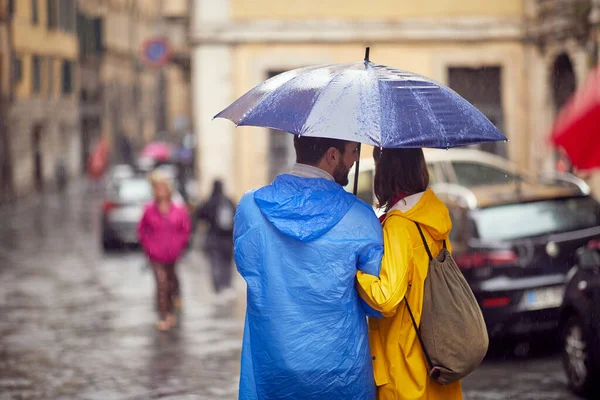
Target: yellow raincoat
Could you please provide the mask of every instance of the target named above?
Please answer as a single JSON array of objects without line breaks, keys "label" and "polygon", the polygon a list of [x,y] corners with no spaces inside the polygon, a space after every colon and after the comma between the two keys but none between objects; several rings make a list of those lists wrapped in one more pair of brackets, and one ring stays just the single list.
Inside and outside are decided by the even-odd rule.
[{"label": "yellow raincoat", "polygon": [[369,332],[378,400],[449,400],[462,399],[462,394],[460,381],[446,386],[441,386],[428,377],[428,367],[404,300],[405,294],[418,325],[420,323],[423,302],[424,284],[428,269],[429,259],[414,221],[419,223],[433,255],[438,255],[446,238],[449,251],[451,249],[448,238],[452,225],[447,208],[436,196],[430,188],[426,192],[410,196],[396,204],[388,213],[383,223],[384,243],[384,253],[379,278],[358,271],[357,278],[359,294],[369,305],[383,314],[383,319],[369,318]]}]

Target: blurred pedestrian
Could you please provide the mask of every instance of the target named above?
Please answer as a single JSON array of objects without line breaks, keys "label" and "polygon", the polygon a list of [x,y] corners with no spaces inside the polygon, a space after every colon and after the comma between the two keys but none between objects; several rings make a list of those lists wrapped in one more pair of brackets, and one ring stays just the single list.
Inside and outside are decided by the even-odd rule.
[{"label": "blurred pedestrian", "polygon": [[159,330],[164,331],[168,330],[176,324],[175,309],[181,308],[181,295],[179,282],[176,272],[176,263],[182,254],[189,240],[191,231],[191,222],[187,210],[183,207],[172,202],[172,188],[170,180],[159,172],[155,172],[150,177],[154,195],[154,201],[146,206],[143,216],[138,227],[138,234],[140,241],[153,269],[156,281],[156,290],[160,319],[156,325]]},{"label": "blurred pedestrian", "polygon": [[223,183],[219,180],[213,181],[213,188],[212,193],[209,199],[198,211],[198,218],[202,219],[207,221],[209,226],[204,245],[204,249],[209,259],[213,284],[216,293],[221,293],[222,291],[231,287],[232,272],[233,266],[233,220],[235,212],[235,206],[232,200],[226,196],[223,190]]},{"label": "blurred pedestrian", "polygon": [[92,185],[92,190],[97,190],[101,188],[101,180],[108,166],[110,151],[110,146],[108,141],[105,137],[101,137],[93,148],[88,160],[88,172]]},{"label": "blurred pedestrian", "polygon": [[176,162],[177,174],[177,188],[183,199],[185,203],[189,205],[190,201],[189,196],[187,190],[187,173],[185,164],[181,161]]},{"label": "blurred pedestrian", "polygon": [[64,157],[60,156],[56,161],[55,168],[55,178],[58,190],[62,192],[65,188],[67,184],[68,179],[68,175],[65,162]]},{"label": "blurred pedestrian", "polygon": [[117,138],[118,147],[119,149],[120,155],[122,159],[125,164],[133,166],[134,165],[133,148],[130,140],[124,133],[120,133]]}]

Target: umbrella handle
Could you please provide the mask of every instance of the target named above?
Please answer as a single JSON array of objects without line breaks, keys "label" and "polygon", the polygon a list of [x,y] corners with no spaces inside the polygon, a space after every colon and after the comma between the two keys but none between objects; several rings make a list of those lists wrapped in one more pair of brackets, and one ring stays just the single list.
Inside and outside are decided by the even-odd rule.
[{"label": "umbrella handle", "polygon": [[360,160],[361,147],[361,143],[359,143],[357,148],[358,152],[358,159],[356,163],[355,169],[354,182],[354,186],[353,193],[355,196],[357,195],[358,187],[359,170]]}]

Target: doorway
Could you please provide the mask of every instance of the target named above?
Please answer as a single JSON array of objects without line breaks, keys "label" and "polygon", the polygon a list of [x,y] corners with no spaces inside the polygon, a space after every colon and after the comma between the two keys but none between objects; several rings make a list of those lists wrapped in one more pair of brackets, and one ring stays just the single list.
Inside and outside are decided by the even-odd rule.
[{"label": "doorway", "polygon": [[43,129],[41,125],[38,124],[33,127],[32,142],[32,146],[34,169],[34,181],[35,189],[39,191],[43,190],[43,176],[42,143],[42,131]]},{"label": "doorway", "polygon": [[576,87],[576,79],[572,63],[568,55],[564,53],[558,56],[554,62],[552,69],[552,82],[551,80],[554,109],[555,113],[558,113],[575,91]]},{"label": "doorway", "polygon": [[[576,90],[576,77],[572,63],[569,57],[566,53],[561,53],[555,60],[552,67],[551,83],[552,91],[552,97],[554,108],[555,117],[558,114]],[[560,172],[573,172],[573,169],[567,156],[559,150],[555,150],[553,155],[554,159],[554,169]]]}]

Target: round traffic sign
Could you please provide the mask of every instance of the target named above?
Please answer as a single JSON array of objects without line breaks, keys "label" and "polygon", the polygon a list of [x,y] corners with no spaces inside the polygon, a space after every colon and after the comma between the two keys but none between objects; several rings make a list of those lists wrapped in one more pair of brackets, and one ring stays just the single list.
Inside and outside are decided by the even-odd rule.
[{"label": "round traffic sign", "polygon": [[163,38],[152,38],[145,41],[142,47],[142,58],[145,63],[153,67],[160,67],[166,64],[170,59],[172,55],[172,50],[169,43],[167,39]]}]

